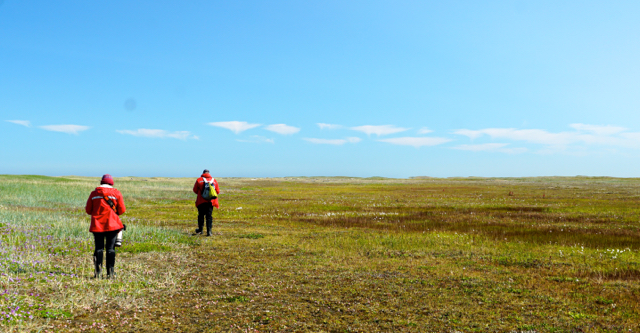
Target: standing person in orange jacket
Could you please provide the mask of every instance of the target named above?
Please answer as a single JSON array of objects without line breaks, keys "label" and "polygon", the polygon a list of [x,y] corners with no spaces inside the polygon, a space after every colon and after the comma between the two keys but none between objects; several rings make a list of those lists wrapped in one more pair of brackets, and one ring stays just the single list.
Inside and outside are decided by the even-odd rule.
[{"label": "standing person in orange jacket", "polygon": [[94,260],[95,278],[101,277],[103,255],[105,244],[105,238],[107,251],[106,260],[107,278],[115,277],[114,267],[116,254],[115,249],[116,238],[119,231],[124,227],[118,215],[125,213],[126,209],[122,195],[117,189],[113,187],[114,183],[112,176],[106,173],[101,180],[101,185],[94,190],[90,195],[87,201],[85,209],[87,214],[91,215],[91,223],[89,231],[93,233],[95,242]]},{"label": "standing person in orange jacket", "polygon": [[196,181],[193,188],[193,192],[197,194],[197,198],[195,204],[198,210],[198,227],[195,231],[195,234],[202,234],[205,216],[206,218],[207,236],[211,236],[212,222],[212,215],[213,207],[219,208],[218,200],[217,197],[213,199],[207,199],[203,198],[202,193],[205,186],[205,181],[209,183],[211,187],[215,188],[216,195],[220,193],[219,187],[217,181],[209,174],[209,170],[205,169],[200,177]]}]

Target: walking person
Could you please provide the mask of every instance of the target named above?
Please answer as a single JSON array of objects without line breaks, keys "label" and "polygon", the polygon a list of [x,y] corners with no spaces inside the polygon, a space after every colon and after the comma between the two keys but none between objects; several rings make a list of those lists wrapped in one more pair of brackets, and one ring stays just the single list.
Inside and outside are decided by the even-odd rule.
[{"label": "walking person", "polygon": [[[204,221],[206,217],[206,223],[207,231],[206,236],[211,236],[212,224],[212,215],[213,207],[219,208],[218,200],[217,196],[220,192],[217,181],[210,175],[209,170],[205,169],[200,177],[196,181],[193,188],[193,192],[197,194],[197,198],[195,204],[198,210],[198,227],[194,233],[198,235],[203,233]],[[208,183],[211,193],[210,198],[203,197],[203,191]],[[215,190],[215,194],[214,196],[213,190]]]},{"label": "walking person", "polygon": [[126,209],[122,195],[119,190],[113,187],[114,181],[111,175],[105,174],[101,180],[101,185],[92,191],[87,201],[85,209],[87,214],[91,215],[91,223],[89,231],[93,233],[95,242],[95,248],[93,257],[95,272],[95,278],[101,277],[102,268],[103,254],[106,246],[106,262],[107,278],[111,278],[115,277],[114,267],[116,254],[115,249],[118,232],[124,228],[124,227],[118,215],[125,213]]}]

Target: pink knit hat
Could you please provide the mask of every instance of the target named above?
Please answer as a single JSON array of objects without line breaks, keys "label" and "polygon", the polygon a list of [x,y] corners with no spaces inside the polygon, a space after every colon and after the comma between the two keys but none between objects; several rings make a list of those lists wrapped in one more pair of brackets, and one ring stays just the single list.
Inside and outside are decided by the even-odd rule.
[{"label": "pink knit hat", "polygon": [[108,174],[104,174],[101,180],[101,184],[108,184],[112,186],[114,185],[114,181],[112,176]]}]

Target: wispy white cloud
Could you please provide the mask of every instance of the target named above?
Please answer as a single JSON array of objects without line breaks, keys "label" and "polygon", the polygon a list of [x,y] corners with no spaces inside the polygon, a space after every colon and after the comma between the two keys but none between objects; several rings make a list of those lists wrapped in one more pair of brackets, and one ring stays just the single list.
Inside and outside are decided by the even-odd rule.
[{"label": "wispy white cloud", "polygon": [[455,149],[463,150],[476,151],[482,151],[495,150],[499,149],[508,145],[507,143],[487,143],[483,144],[465,144],[454,147],[452,148]]},{"label": "wispy white cloud", "polygon": [[619,136],[621,136],[626,139],[632,140],[638,142],[640,142],[640,133],[638,132],[630,132],[626,133],[623,133]]},{"label": "wispy white cloud", "polygon": [[211,126],[224,128],[232,131],[236,134],[238,134],[249,129],[251,129],[259,126],[262,124],[252,124],[247,122],[241,121],[227,121],[225,122],[211,122],[207,124]]},{"label": "wispy white cloud", "polygon": [[189,138],[194,139],[199,139],[198,137],[193,135],[188,131],[180,131],[170,132],[165,130],[157,129],[146,129],[142,128],[135,130],[117,130],[117,132],[123,134],[136,136],[140,137],[155,138],[173,138],[183,140],[185,140]]},{"label": "wispy white cloud", "polygon": [[624,147],[631,148],[640,148],[640,132],[627,132],[625,133],[620,133],[619,135],[622,139],[624,142]]},{"label": "wispy white cloud", "polygon": [[344,139],[329,139],[309,138],[304,138],[304,140],[316,144],[321,144],[338,145],[342,145],[348,142]]},{"label": "wispy white cloud", "polygon": [[432,132],[434,132],[426,127],[424,127],[419,130],[418,129],[418,134],[427,134]]},{"label": "wispy white cloud", "polygon": [[269,143],[274,144],[275,142],[273,139],[264,137],[262,136],[254,135],[250,137],[252,138],[250,139],[237,139],[236,141],[240,142],[253,143]]},{"label": "wispy white cloud", "polygon": [[484,131],[482,130],[472,130],[464,129],[460,129],[453,132],[455,134],[466,136],[473,140],[487,133],[482,132]]},{"label": "wispy white cloud", "polygon": [[504,148],[509,144],[505,143],[487,143],[483,144],[467,144],[459,145],[452,148],[454,149],[472,151],[478,152],[479,151],[495,152],[510,153],[514,154],[517,153],[522,153],[528,150],[525,148]]},{"label": "wispy white cloud", "polygon": [[503,128],[486,128],[488,129],[474,130],[463,129],[454,132],[455,134],[459,134],[467,136],[472,139],[475,139],[483,135],[487,135],[493,138],[501,138],[524,141],[533,143],[546,144],[566,144],[571,143],[575,133],[569,133],[565,132],[557,133],[551,133],[545,130],[537,129],[527,129]]},{"label": "wispy white cloud", "polygon": [[78,125],[65,124],[67,125],[49,125],[41,126],[39,127],[43,129],[49,131],[61,132],[69,134],[73,134],[77,135],[78,133],[89,129],[90,127],[86,126]]},{"label": "wispy white cloud", "polygon": [[24,120],[6,120],[6,122],[8,122],[20,125],[27,127],[30,127],[31,125],[30,121]]},{"label": "wispy white cloud", "polygon": [[627,129],[623,127],[608,125],[604,126],[596,125],[591,125],[579,123],[569,124],[569,126],[579,131],[591,132],[597,135],[611,135],[626,131]]},{"label": "wispy white cloud", "polygon": [[371,125],[362,125],[364,126],[351,127],[351,130],[359,131],[364,133],[368,135],[375,134],[378,136],[392,134],[408,130],[408,128],[397,127],[393,125],[377,125],[379,126]]},{"label": "wispy white cloud", "polygon": [[331,130],[340,129],[344,127],[342,125],[332,124],[321,123],[317,123],[318,127],[322,130],[327,129]]},{"label": "wispy white cloud", "polygon": [[[186,140],[191,135],[189,131],[178,131],[174,132],[171,132],[167,134],[167,137],[172,138],[180,139],[182,140]],[[192,137],[190,138],[194,138],[196,137]]]},{"label": "wispy white cloud", "polygon": [[[477,130],[461,129],[452,133],[466,136],[473,140],[483,136],[488,136],[494,139],[503,139],[517,141],[532,144],[537,144],[547,146],[541,151],[548,152],[553,152],[574,153],[581,150],[584,154],[588,152],[587,147],[599,146],[601,147],[640,148],[640,133],[632,132],[626,132],[626,128],[618,126],[606,125],[607,126],[582,124],[578,123],[568,125],[576,131],[551,132],[541,129],[490,128]],[[474,145],[467,145],[470,147]]]},{"label": "wispy white cloud", "polygon": [[425,146],[433,146],[442,144],[451,141],[450,139],[438,137],[401,137],[399,138],[381,139],[377,141],[389,143],[397,145],[403,145],[412,146],[418,148]]},{"label": "wispy white cloud", "polygon": [[265,129],[279,134],[285,135],[289,135],[294,134],[300,131],[300,128],[295,127],[286,125],[287,124],[273,124],[265,127]]},{"label": "wispy white cloud", "polygon": [[506,139],[517,141],[522,141],[530,143],[548,145],[567,145],[581,142],[585,143],[604,144],[616,144],[617,139],[609,136],[603,135],[586,134],[578,132],[564,132],[552,133],[545,130],[537,129],[492,128],[477,130],[470,130],[464,129],[455,131],[454,133],[467,136],[473,140],[483,135],[487,135],[493,138]]},{"label": "wispy white cloud", "polygon": [[349,138],[341,139],[329,139],[309,138],[305,138],[303,139],[311,143],[318,144],[340,145],[342,145],[348,143],[357,143],[361,141],[361,139],[357,137],[347,137]]}]

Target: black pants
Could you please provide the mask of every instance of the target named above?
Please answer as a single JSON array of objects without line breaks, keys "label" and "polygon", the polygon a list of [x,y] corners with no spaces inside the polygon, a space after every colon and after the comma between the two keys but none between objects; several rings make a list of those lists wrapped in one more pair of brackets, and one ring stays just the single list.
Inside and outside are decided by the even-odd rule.
[{"label": "black pants", "polygon": [[103,258],[103,254],[105,247],[105,238],[106,240],[106,268],[109,273],[109,268],[113,268],[115,264],[115,256],[116,258],[115,246],[116,238],[119,230],[116,231],[104,232],[100,233],[96,232],[93,233],[95,242],[95,246],[94,255],[96,258],[96,264],[102,265]]},{"label": "black pants", "polygon": [[206,216],[206,221],[207,231],[211,231],[212,227],[212,215],[213,207],[212,203],[208,202],[206,202],[197,206],[198,210],[198,229],[203,230],[204,220]]}]

